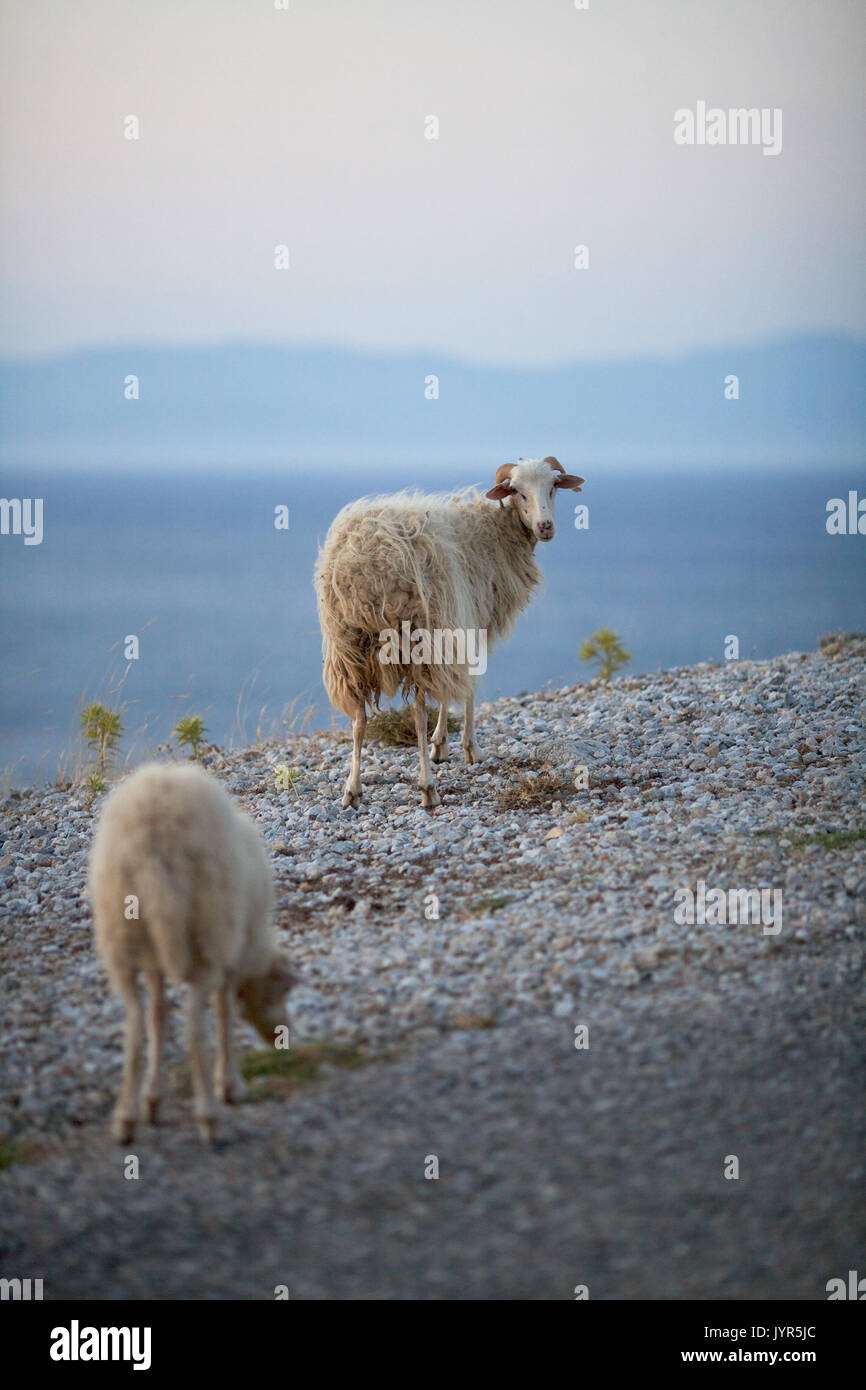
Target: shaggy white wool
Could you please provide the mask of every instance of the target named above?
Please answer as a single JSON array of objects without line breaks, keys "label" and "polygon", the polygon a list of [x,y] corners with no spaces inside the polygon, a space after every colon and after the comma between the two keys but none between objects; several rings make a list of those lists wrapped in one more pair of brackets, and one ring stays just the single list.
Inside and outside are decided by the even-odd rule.
[{"label": "shaggy white wool", "polygon": [[275,948],[272,873],[260,833],[216,779],[195,766],[151,764],[138,770],[112,790],[101,812],[90,856],[89,883],[97,951],[126,1010],[123,1082],[114,1115],[114,1133],[123,1143],[132,1139],[138,1118],[143,1060],[143,1017],[139,981],[143,972],[148,990],[148,1062],[145,1086],[149,1118],[156,1121],[160,1100],[165,1018],[164,978],[187,985],[188,1037],[196,1115],[203,1138],[213,1140],[216,1134],[214,1094],[206,1052],[204,1017],[209,1000],[214,1001],[218,1036],[215,1087],[224,1100],[239,1100],[244,1087],[233,1058],[233,1018],[235,1006],[272,1046],[277,1028],[285,1024],[285,998],[293,980],[287,962]]},{"label": "shaggy white wool", "polygon": [[470,697],[473,679],[466,665],[382,665],[379,660],[382,631],[409,622],[414,629],[486,629],[488,651],[508,635],[542,578],[533,554],[534,543],[514,509],[490,503],[471,488],[456,496],[408,491],[356,501],[343,508],[332,523],[316,565],[316,584],[323,639],[324,681],[333,705],[351,716],[360,702],[378,703],[381,695],[392,697],[400,688],[407,697],[417,689],[442,704]]},{"label": "shaggy white wool", "polygon": [[[552,539],[554,500],[558,487],[580,491],[581,478],[566,474],[556,459],[549,457],[500,466],[492,489],[482,497],[472,488],[453,496],[412,491],[359,500],[344,508],[334,520],[318,557],[315,579],[323,641],[324,682],[333,704],[353,719],[353,756],[343,798],[344,807],[359,806],[362,794],[360,771],[367,707],[402,690],[405,699],[413,697],[422,805],[431,810],[439,802],[429,761],[440,762],[448,756],[447,710],[454,700],[464,704],[463,749],[468,763],[479,760],[474,733],[475,672],[471,652],[478,653],[483,636],[485,656],[511,629],[542,578],[534,557],[535,542]],[[448,659],[436,660],[436,633],[462,636],[462,645],[450,646]],[[439,715],[428,756],[427,697],[439,703]],[[405,632],[426,636],[416,655],[410,642],[400,648],[390,635]]]},{"label": "shaggy white wool", "polygon": [[[261,837],[253,822],[236,807],[222,784],[193,764],[149,764],[122,781],[109,795],[101,812],[91,852],[89,876],[97,950],[111,975],[125,975],[138,968],[158,970],[174,981],[214,988],[228,976],[243,980],[265,972],[274,946],[271,869]],[[137,901],[137,919],[125,916],[125,905],[132,894]]]}]

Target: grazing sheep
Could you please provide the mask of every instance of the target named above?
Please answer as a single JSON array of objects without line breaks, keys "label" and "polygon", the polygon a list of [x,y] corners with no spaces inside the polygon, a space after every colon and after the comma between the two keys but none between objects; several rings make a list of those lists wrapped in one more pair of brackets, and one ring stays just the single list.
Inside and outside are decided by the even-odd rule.
[{"label": "grazing sheep", "polygon": [[274,947],[272,875],[263,842],[252,820],[237,809],[220,782],[196,766],[149,764],[125,779],[108,797],[99,819],[90,856],[89,883],[97,951],[126,1010],[124,1076],[112,1126],[121,1143],[133,1139],[139,1107],[143,1056],[143,1014],[138,975],[143,970],[148,990],[148,1057],[145,1091],[150,1122],[158,1120],[165,1021],[164,977],[189,986],[187,1013],[195,1114],[202,1137],[210,1141],[216,1134],[216,1113],[204,1042],[204,1021],[208,994],[213,996],[219,1041],[214,1083],[222,1100],[238,1101],[244,1088],[232,1055],[233,1004],[236,998],[243,1016],[273,1045],[275,1028],[285,1023],[285,997],[293,980],[286,960]]},{"label": "grazing sheep", "polygon": [[[342,805],[357,806],[361,798],[360,763],[368,706],[402,690],[405,699],[413,695],[420,764],[419,783],[424,808],[439,804],[427,748],[427,696],[439,703],[438,719],[432,741],[432,762],[447,758],[447,713],[452,700],[464,703],[463,750],[468,764],[479,760],[474,731],[475,674],[467,657],[469,637],[483,635],[485,651],[511,632],[517,616],[527,605],[542,576],[533,555],[536,542],[553,538],[555,489],[579,491],[584,479],[566,473],[554,457],[501,465],[485,498],[500,504],[492,506],[472,488],[457,496],[407,492],[357,501],[343,508],[332,524],[318,558],[315,577],[323,640],[324,682],[332,704],[353,719],[353,756]],[[434,635],[413,654],[401,636],[424,632]],[[439,651],[430,657],[436,632],[441,636]],[[401,635],[392,646],[387,634]]]}]

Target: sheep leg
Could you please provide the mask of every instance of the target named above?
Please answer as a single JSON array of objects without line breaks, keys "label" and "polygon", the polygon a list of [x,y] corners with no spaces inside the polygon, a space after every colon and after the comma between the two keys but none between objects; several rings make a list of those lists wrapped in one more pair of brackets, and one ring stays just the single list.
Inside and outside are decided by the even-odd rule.
[{"label": "sheep leg", "polygon": [[464,752],[464,757],[467,764],[477,763],[479,759],[479,751],[475,739],[474,708],[474,691],[466,698],[464,706],[464,723],[461,741]]},{"label": "sheep leg", "polygon": [[414,702],[414,716],[418,746],[420,766],[418,784],[421,790],[421,803],[423,808],[431,809],[440,803],[435,784],[435,779],[431,769],[428,754],[428,737],[427,714],[424,694],[420,691],[416,691]]},{"label": "sheep leg", "polygon": [[204,1029],[206,999],[202,986],[191,986],[187,1003],[188,1045],[191,1064],[194,1098],[194,1112],[202,1139],[210,1143],[217,1137],[217,1123],[210,1071],[207,1062]]},{"label": "sheep leg", "polygon": [[134,1137],[139,1110],[144,1038],[142,1006],[136,974],[131,974],[116,982],[116,987],[124,1002],[126,1010],[124,1041],[124,1069],[121,1089],[115,1108],[112,1127],[115,1138],[121,1143],[131,1142]]},{"label": "sheep leg", "polygon": [[353,719],[353,749],[350,773],[345,786],[342,802],[342,807],[357,807],[360,803],[362,794],[360,770],[361,762],[361,756],[367,721],[365,705],[362,701],[356,709]]},{"label": "sheep leg", "polygon": [[147,1025],[148,1055],[145,1083],[145,1091],[147,1114],[150,1123],[155,1125],[158,1121],[162,1084],[162,1066],[166,1017],[164,979],[160,971],[149,971],[146,975],[148,995]]},{"label": "sheep leg", "polygon": [[214,1003],[217,1027],[218,1047],[215,1071],[215,1088],[218,1096],[227,1103],[238,1103],[243,1099],[246,1092],[245,1084],[237,1068],[233,1052],[233,1020],[232,993],[228,986],[224,986],[214,994]]},{"label": "sheep leg", "polygon": [[448,701],[442,701],[439,706],[438,720],[432,738],[431,759],[433,763],[445,762],[448,758]]}]

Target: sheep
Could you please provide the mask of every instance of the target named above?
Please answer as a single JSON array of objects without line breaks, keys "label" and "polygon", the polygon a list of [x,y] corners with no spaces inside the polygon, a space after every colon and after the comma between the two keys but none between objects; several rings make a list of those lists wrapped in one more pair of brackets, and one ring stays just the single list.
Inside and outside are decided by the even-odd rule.
[{"label": "sheep", "polygon": [[123,1081],[113,1116],[113,1134],[122,1143],[133,1139],[139,1110],[143,1055],[143,1014],[138,972],[144,972],[149,998],[147,1016],[148,1053],[145,1092],[149,1121],[158,1122],[165,1020],[165,978],[188,985],[187,1017],[195,1115],[202,1138],[213,1142],[218,1130],[204,1040],[207,994],[213,994],[219,1044],[213,1084],[226,1103],[240,1100],[244,1086],[231,1051],[234,1003],[267,1042],[274,1044],[275,1029],[285,1022],[285,997],[294,980],[285,957],[274,948],[272,875],[263,842],[253,821],[239,810],[218,780],[193,764],[148,764],[139,769],[112,790],[101,812],[91,848],[88,878],[97,952],[126,1008]]},{"label": "sheep", "polygon": [[[316,562],[315,581],[323,642],[323,680],[332,704],[353,719],[353,751],[342,807],[358,807],[362,795],[360,765],[369,706],[402,690],[405,700],[412,694],[420,765],[418,784],[423,808],[432,809],[439,801],[431,765],[447,759],[447,715],[453,700],[464,704],[462,745],[467,764],[479,761],[474,725],[475,674],[467,657],[467,634],[483,635],[486,651],[509,634],[542,578],[533,553],[537,542],[552,540],[554,499],[557,488],[579,492],[584,479],[567,473],[554,457],[499,466],[493,487],[483,497],[472,487],[455,496],[408,491],[356,501],[343,508],[332,523]],[[438,715],[428,759],[427,697],[439,703]],[[437,633],[451,639],[448,656],[430,646]],[[403,637],[427,632],[427,645],[408,646]]]}]

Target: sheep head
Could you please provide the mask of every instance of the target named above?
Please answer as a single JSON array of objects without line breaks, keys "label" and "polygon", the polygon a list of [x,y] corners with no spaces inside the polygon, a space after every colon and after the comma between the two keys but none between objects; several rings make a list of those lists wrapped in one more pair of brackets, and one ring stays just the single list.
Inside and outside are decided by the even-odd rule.
[{"label": "sheep head", "polygon": [[556,458],[549,456],[543,459],[520,460],[514,464],[503,464],[496,471],[494,487],[486,493],[487,498],[500,501],[504,506],[515,508],[525,529],[534,540],[548,541],[552,539],[555,531],[553,516],[556,489],[561,488],[579,492],[584,479],[566,473]]},{"label": "sheep head", "polygon": [[274,952],[264,974],[241,982],[237,989],[237,997],[242,1015],[259,1033],[266,1042],[273,1044],[276,1027],[286,1024],[286,1012],[285,999],[296,979],[290,968],[287,958],[281,952]]}]

